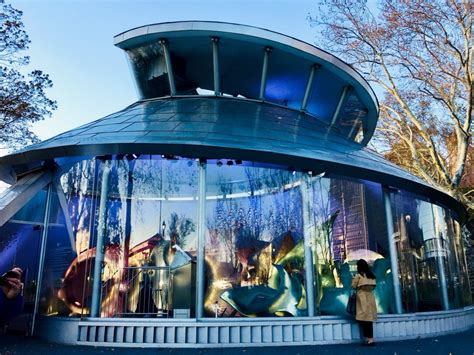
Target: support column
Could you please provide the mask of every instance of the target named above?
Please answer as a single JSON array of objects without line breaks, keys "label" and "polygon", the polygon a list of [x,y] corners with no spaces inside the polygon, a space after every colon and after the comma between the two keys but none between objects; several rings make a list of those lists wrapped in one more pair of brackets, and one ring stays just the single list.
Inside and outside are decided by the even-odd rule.
[{"label": "support column", "polygon": [[395,235],[393,225],[393,215],[392,211],[390,195],[390,191],[388,187],[383,187],[383,197],[385,210],[385,214],[387,227],[387,234],[389,242],[389,248],[391,268],[393,284],[395,303],[395,309],[397,314],[403,313],[401,291],[399,278],[398,259],[397,251],[396,246]]},{"label": "support column", "polygon": [[98,227],[96,248],[94,268],[92,291],[91,311],[90,314],[91,317],[100,317],[100,308],[102,288],[102,273],[105,249],[104,246],[104,240],[106,233],[106,222],[107,212],[106,205],[109,186],[109,177],[111,170],[111,161],[106,159],[103,163],[103,169],[101,185],[101,192],[99,205],[98,222]]},{"label": "support column", "polygon": [[433,219],[433,224],[435,247],[434,255],[436,259],[437,268],[439,284],[440,289],[441,293],[441,297],[442,305],[444,310],[449,310],[449,302],[447,286],[446,273],[444,259],[447,255],[446,249],[442,242],[441,235],[442,235],[438,229],[439,223],[436,223],[440,215],[435,214],[434,208],[434,204],[430,202],[430,207],[432,214]]},{"label": "support column", "polygon": [[309,178],[305,173],[301,180],[302,206],[303,220],[304,242],[305,268],[306,282],[306,300],[308,315],[309,317],[313,317],[315,313],[314,284],[314,269],[312,257],[312,249],[314,246],[314,228],[312,214],[312,204],[313,200],[312,191],[309,183],[308,182]]},{"label": "support column", "polygon": [[168,46],[168,42],[164,39],[163,39],[159,41],[159,42],[162,47],[163,53],[164,54],[167,71],[169,83],[170,91],[170,95],[172,96],[176,95],[176,89],[174,76],[171,58]]},{"label": "support column", "polygon": [[301,107],[301,110],[306,110],[309,100],[312,91],[314,79],[316,71],[321,67],[317,64],[313,64],[311,67],[309,76],[306,88]]},{"label": "support column", "polygon": [[262,69],[261,84],[260,88],[259,99],[263,101],[265,100],[265,95],[267,78],[268,66],[269,56],[272,50],[270,47],[265,47],[264,51],[263,64]]},{"label": "support column", "polygon": [[341,111],[349,95],[352,90],[352,86],[345,86],[343,89],[337,105],[330,124],[331,127],[335,125],[337,122]]},{"label": "support column", "polygon": [[217,96],[221,95],[220,80],[219,56],[218,50],[219,42],[219,38],[217,37],[212,37],[213,59],[213,66],[214,88],[214,92],[216,96]]},{"label": "support column", "polygon": [[33,335],[35,326],[36,316],[38,312],[39,305],[42,285],[43,272],[44,266],[45,256],[47,244],[47,239],[49,226],[51,198],[52,197],[53,185],[51,182],[48,186],[46,200],[45,212],[43,222],[43,227],[41,239],[40,252],[38,267],[37,282],[35,296],[34,308],[32,317],[32,321],[31,325],[30,334]]},{"label": "support column", "polygon": [[205,250],[204,246],[205,242],[205,233],[206,229],[205,224],[206,189],[206,163],[200,161],[198,166],[199,170],[198,195],[198,235],[197,264],[196,279],[197,279],[196,302],[196,318],[198,319],[203,317],[204,301],[204,295],[205,257]]}]

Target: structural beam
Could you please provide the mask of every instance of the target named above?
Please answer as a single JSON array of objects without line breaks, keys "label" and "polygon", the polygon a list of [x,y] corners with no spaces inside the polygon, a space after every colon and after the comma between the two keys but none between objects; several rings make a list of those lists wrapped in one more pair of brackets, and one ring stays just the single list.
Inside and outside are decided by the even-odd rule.
[{"label": "structural beam", "polygon": [[54,178],[54,186],[62,212],[64,215],[65,224],[67,233],[69,238],[71,249],[73,252],[77,254],[75,242],[75,238],[71,221],[68,208],[67,200],[60,183],[58,178]]},{"label": "structural beam", "polygon": [[36,321],[36,316],[38,312],[42,286],[43,273],[44,267],[48,232],[51,206],[52,190],[52,184],[49,184],[48,187],[46,199],[45,212],[43,222],[43,227],[41,239],[40,252],[38,266],[38,270],[36,287],[35,298],[30,334],[34,334],[35,323]]},{"label": "structural beam", "polygon": [[205,277],[205,250],[204,246],[205,240],[205,232],[206,220],[205,216],[206,198],[206,163],[200,161],[198,164],[199,173],[198,188],[198,234],[197,267],[197,281],[196,304],[196,318],[198,319],[203,317],[204,296],[205,290],[204,291]]},{"label": "structural beam", "polygon": [[387,187],[383,187],[383,196],[385,212],[387,231],[387,235],[389,243],[389,249],[391,268],[394,295],[395,301],[395,309],[397,314],[403,313],[401,292],[399,276],[398,261],[398,255],[393,224],[394,222],[391,204],[390,193],[390,189]]},{"label": "structural beam", "polygon": [[269,47],[265,47],[264,51],[263,64],[262,69],[261,84],[260,88],[259,99],[263,101],[265,100],[265,96],[267,77],[269,57],[269,56],[273,48]]},{"label": "structural beam", "polygon": [[105,250],[104,245],[104,240],[106,233],[107,225],[106,221],[107,217],[107,210],[106,205],[108,196],[109,182],[109,178],[111,170],[111,161],[106,159],[103,163],[103,169],[101,185],[101,191],[98,218],[98,227],[96,248],[93,279],[91,308],[90,317],[100,317],[100,307],[102,288],[102,273]]},{"label": "structural beam", "polygon": [[321,67],[319,64],[313,64],[311,67],[307,84],[305,91],[305,92],[301,107],[301,110],[306,110],[312,91],[313,85],[314,80],[316,71]]},{"label": "structural beam", "polygon": [[352,90],[352,86],[345,86],[343,89],[337,105],[331,121],[331,127],[335,125],[337,122],[341,111],[349,95]]},{"label": "structural beam", "polygon": [[362,117],[367,114],[368,110],[365,108],[358,112],[357,116],[354,120],[352,127],[348,135],[348,138],[352,138],[356,136],[358,132],[358,129],[360,129],[362,123],[361,118]]},{"label": "structural beam", "polygon": [[311,207],[313,198],[311,183],[306,173],[301,180],[301,187],[303,211],[304,248],[305,264],[306,288],[306,301],[308,314],[309,318],[315,316],[314,279],[314,268],[312,255],[312,251],[314,247],[315,240],[313,219],[312,212],[313,211]]},{"label": "structural beam", "polygon": [[159,42],[162,48],[165,59],[169,83],[170,93],[171,97],[172,96],[176,95],[176,89],[174,76],[172,64],[168,43],[166,39],[161,39]]},{"label": "structural beam", "polygon": [[213,59],[213,65],[214,87],[214,92],[216,96],[217,96],[221,95],[220,80],[219,56],[219,51],[218,53],[219,45],[219,38],[217,37],[212,37]]},{"label": "structural beam", "polygon": [[32,173],[24,177],[11,186],[0,195],[0,226],[3,226],[7,222],[41,190],[52,181],[52,174],[49,170]]},{"label": "structural beam", "polygon": [[430,201],[430,209],[431,209],[434,234],[435,247],[434,254],[437,266],[438,279],[441,296],[441,300],[442,304],[444,310],[449,310],[448,283],[446,277],[445,258],[447,254],[446,248],[442,242],[441,238],[442,234],[439,229],[440,222],[436,220],[440,217],[434,210],[434,204]]}]

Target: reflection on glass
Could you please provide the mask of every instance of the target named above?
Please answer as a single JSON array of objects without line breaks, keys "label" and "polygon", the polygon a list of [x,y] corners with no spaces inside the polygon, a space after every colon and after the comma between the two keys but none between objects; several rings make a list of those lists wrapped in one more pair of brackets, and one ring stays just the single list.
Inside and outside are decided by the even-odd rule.
[{"label": "reflection on glass", "polygon": [[23,277],[24,289],[23,293],[24,299],[24,305],[22,315],[15,320],[14,328],[20,329],[26,332],[28,331],[29,315],[33,314],[36,291],[38,268],[37,261],[39,257],[39,251],[43,229],[44,215],[46,195],[46,189],[39,192],[6,223],[0,229],[0,275],[11,269],[15,266],[19,266],[23,271]]},{"label": "reflection on glass", "polygon": [[[182,160],[172,157],[125,155],[75,163],[61,179],[62,190],[57,194],[63,197],[64,203],[57,202],[52,205],[72,222],[71,245],[66,249],[68,231],[64,223],[55,222],[61,230],[52,234],[47,251],[62,261],[55,266],[63,276],[59,282],[56,273],[53,279],[46,279],[51,291],[44,296],[48,305],[43,312],[49,315],[87,315],[90,311],[93,286],[93,269],[95,262],[100,208],[101,192],[106,191],[103,207],[105,222],[103,244],[103,267],[101,271],[100,294],[100,317],[113,317],[130,315],[139,316],[172,316],[176,308],[182,316],[189,317],[194,316],[194,293],[196,242],[197,163],[193,160]],[[62,234],[62,243],[55,241],[55,234]],[[111,171],[104,176],[105,165]],[[107,189],[101,189],[105,183]]]},{"label": "reflection on glass", "polygon": [[322,314],[329,314],[346,315],[346,305],[351,291],[351,281],[356,271],[356,262],[362,258],[368,262],[377,278],[377,286],[374,292],[379,313],[393,313],[393,286],[386,232],[385,218],[383,212],[382,194],[380,185],[366,182],[362,183],[333,178],[329,179],[318,177],[313,179],[309,187],[312,198],[312,224],[314,229],[312,247],[316,289],[315,294],[316,309]]},{"label": "reflection on glass", "polygon": [[463,295],[465,287],[461,271],[465,262],[458,256],[455,227],[449,213],[441,207],[416,198],[408,194],[399,193],[393,196],[395,229],[397,238],[397,246],[399,258],[403,305],[406,312],[425,311],[447,309],[460,307],[464,305],[464,299],[470,302],[469,298]]},{"label": "reflection on glass", "polygon": [[[394,313],[393,280],[381,185],[367,181],[343,179],[248,162],[220,160],[207,162],[205,234],[204,316],[209,317],[244,317],[305,316],[309,314],[344,315],[357,259],[367,259],[377,279],[375,294],[379,313]],[[195,317],[197,276],[198,164],[195,160],[168,156],[126,154],[79,161],[75,160],[62,167],[65,172],[60,181],[53,183],[40,308],[42,314],[50,316],[86,316],[91,314],[94,286],[97,290],[100,317]],[[403,312],[412,312],[456,308],[472,303],[460,227],[446,209],[403,193],[392,193],[392,201],[395,246],[398,256]],[[46,193],[42,191],[3,227],[0,243],[0,271],[17,264],[29,270],[26,283],[27,307],[33,304],[35,271]],[[100,281],[94,278],[99,235],[102,235]],[[104,228],[99,231],[101,218]]]},{"label": "reflection on glass", "polygon": [[262,316],[302,316],[306,314],[306,298],[304,264],[304,246],[301,195],[300,187],[301,174],[285,170],[258,168],[251,165],[226,166],[210,164],[208,168],[207,193],[206,197],[207,231],[205,248],[207,288],[204,307],[206,316],[232,317],[245,316],[251,317]]}]

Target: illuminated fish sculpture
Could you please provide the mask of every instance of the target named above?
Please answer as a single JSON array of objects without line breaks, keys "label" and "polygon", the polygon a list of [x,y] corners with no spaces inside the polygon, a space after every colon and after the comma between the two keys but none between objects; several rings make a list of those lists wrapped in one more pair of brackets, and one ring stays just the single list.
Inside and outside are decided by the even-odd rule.
[{"label": "illuminated fish sculpture", "polygon": [[271,316],[285,314],[290,314],[294,316],[302,316],[306,314],[306,310],[298,309],[298,305],[303,295],[303,288],[299,280],[289,275],[282,265],[274,264],[273,266],[278,285],[275,289],[264,285],[249,287],[239,287],[223,292],[220,297],[229,304],[242,315],[250,317],[265,316]]}]

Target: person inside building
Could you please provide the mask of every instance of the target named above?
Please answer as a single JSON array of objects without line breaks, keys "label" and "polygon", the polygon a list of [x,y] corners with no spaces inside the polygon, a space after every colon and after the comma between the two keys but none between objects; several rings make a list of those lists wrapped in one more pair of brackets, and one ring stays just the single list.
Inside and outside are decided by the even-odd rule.
[{"label": "person inside building", "polygon": [[23,297],[22,293],[23,285],[21,281],[23,272],[21,268],[15,267],[1,276],[0,306],[0,325],[6,325],[13,319],[21,313],[23,305]]},{"label": "person inside building", "polygon": [[357,273],[352,280],[352,288],[356,290],[356,313],[355,318],[359,323],[361,327],[363,335],[368,340],[364,345],[374,346],[373,327],[373,323],[377,318],[377,310],[375,298],[372,291],[375,289],[376,283],[376,277],[370,269],[368,264],[363,258],[357,261]]}]

